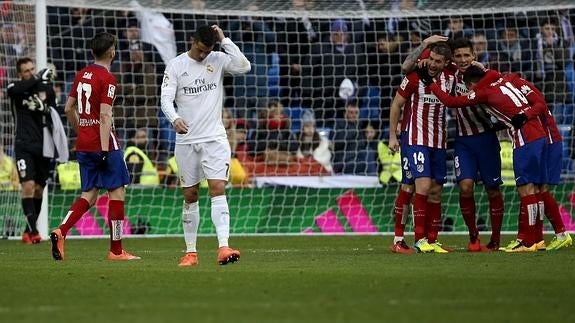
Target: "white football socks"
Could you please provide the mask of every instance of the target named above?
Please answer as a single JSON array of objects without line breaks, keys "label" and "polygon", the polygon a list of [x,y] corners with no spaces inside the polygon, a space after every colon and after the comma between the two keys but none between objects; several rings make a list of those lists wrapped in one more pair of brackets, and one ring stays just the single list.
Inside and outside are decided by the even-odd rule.
[{"label": "white football socks", "polygon": [[218,239],[219,247],[229,246],[228,244],[230,227],[229,223],[230,219],[229,214],[229,209],[226,197],[224,194],[219,196],[213,197],[211,199],[211,218],[216,230],[217,237]]},{"label": "white football socks", "polygon": [[197,240],[197,234],[199,226],[199,203],[197,202],[192,203],[188,204],[184,201],[182,216],[182,222],[184,234],[184,238],[186,245],[186,252],[197,252],[196,248]]}]

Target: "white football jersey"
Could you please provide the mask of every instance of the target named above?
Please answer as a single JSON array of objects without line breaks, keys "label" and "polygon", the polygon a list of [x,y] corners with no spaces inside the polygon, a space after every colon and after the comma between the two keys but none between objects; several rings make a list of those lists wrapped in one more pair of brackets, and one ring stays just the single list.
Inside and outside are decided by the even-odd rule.
[{"label": "white football jersey", "polygon": [[228,37],[221,41],[221,46],[226,52],[215,51],[210,53],[203,61],[199,62],[191,58],[186,52],[170,60],[165,71],[161,88],[161,107],[168,120],[172,123],[178,118],[182,118],[189,127],[187,134],[176,134],[176,144],[186,144],[197,143],[215,140],[219,138],[227,138],[225,129],[222,120],[223,97],[224,93],[223,84],[224,73],[237,74],[242,74],[250,71],[251,65],[249,61],[240,50]]}]

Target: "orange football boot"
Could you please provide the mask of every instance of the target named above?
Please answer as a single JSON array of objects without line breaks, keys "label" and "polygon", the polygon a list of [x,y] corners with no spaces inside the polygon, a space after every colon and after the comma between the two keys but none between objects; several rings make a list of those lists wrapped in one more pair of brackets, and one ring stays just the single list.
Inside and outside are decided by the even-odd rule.
[{"label": "orange football boot", "polygon": [[229,263],[233,263],[239,260],[240,256],[240,252],[231,248],[227,246],[225,247],[220,247],[218,250],[218,263],[221,265],[225,265]]},{"label": "orange football boot", "polygon": [[122,261],[137,260],[141,259],[141,257],[135,256],[129,253],[124,250],[122,250],[122,253],[117,255],[113,253],[110,251],[108,255],[108,260],[118,261]]},{"label": "orange football boot", "polygon": [[51,249],[54,260],[64,260],[64,238],[62,234],[60,229],[56,229],[50,233],[50,240],[52,245]]},{"label": "orange football boot", "polygon": [[198,257],[197,252],[187,252],[180,260],[178,266],[183,267],[187,267],[194,266],[198,265]]}]

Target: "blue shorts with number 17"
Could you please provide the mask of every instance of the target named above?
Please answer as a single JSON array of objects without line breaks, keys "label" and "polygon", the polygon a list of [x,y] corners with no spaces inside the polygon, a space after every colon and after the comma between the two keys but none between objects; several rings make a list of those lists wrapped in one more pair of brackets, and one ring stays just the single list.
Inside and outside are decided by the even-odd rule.
[{"label": "blue shorts with number 17", "polygon": [[100,152],[77,152],[76,155],[80,167],[81,187],[83,192],[87,192],[94,188],[110,190],[129,184],[130,180],[126,164],[124,158],[124,154],[122,150],[110,151],[107,165],[107,169],[103,170],[99,169],[99,165],[101,157]]}]

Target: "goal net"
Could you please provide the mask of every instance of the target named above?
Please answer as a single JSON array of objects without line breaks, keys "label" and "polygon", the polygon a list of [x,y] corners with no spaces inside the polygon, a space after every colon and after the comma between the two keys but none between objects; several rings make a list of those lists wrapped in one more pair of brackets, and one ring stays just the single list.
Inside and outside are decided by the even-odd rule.
[{"label": "goal net", "polygon": [[[60,104],[64,104],[75,73],[91,61],[87,43],[97,32],[108,31],[118,36],[117,58],[111,68],[118,81],[119,89],[114,108],[115,125],[124,147],[134,146],[145,152],[157,170],[157,183],[151,183],[139,173],[144,166],[128,163],[134,170],[133,184],[127,186],[125,232],[131,234],[172,235],[181,233],[181,191],[170,166],[176,135],[159,108],[159,87],[167,60],[190,49],[192,32],[202,24],[218,24],[251,61],[253,67],[247,75],[227,76],[224,81],[226,126],[235,157],[229,186],[227,192],[230,209],[232,234],[359,234],[394,233],[393,207],[398,188],[400,164],[377,146],[388,142],[390,104],[402,80],[401,63],[424,38],[434,34],[471,38],[479,61],[502,72],[518,72],[542,89],[563,135],[562,184],[552,189],[568,229],[575,230],[574,210],[575,196],[573,133],[575,74],[573,70],[575,4],[568,0],[541,1],[531,0],[490,1],[375,0],[211,1],[126,0],[103,1],[45,0],[46,29],[37,36],[35,28],[36,1],[0,1],[1,35],[2,39],[0,77],[3,86],[18,78],[14,65],[17,58],[27,56],[55,65],[58,76],[55,86]],[[453,137],[457,131],[452,118],[448,125],[448,179],[442,198],[443,231],[465,233],[466,228],[460,213],[458,191],[453,168]],[[64,169],[59,173],[55,165],[49,188],[49,228],[57,227],[80,192]],[[70,234],[84,236],[106,235],[107,197],[103,194]],[[1,191],[0,222],[13,230],[3,230],[3,235],[19,236],[23,228],[18,191]],[[6,94],[2,91],[0,127],[4,152],[13,157],[14,121]],[[516,232],[519,199],[508,177],[503,189],[505,204],[504,231]],[[490,230],[487,199],[483,187],[476,187],[477,217],[481,230]],[[206,188],[202,188],[200,202],[202,218],[200,234],[214,234],[209,218],[210,202]],[[36,50],[35,38],[46,39],[46,51]],[[502,157],[508,172],[511,167],[508,154]],[[72,149],[76,134],[67,128]],[[303,135],[315,128],[317,135]]]}]

